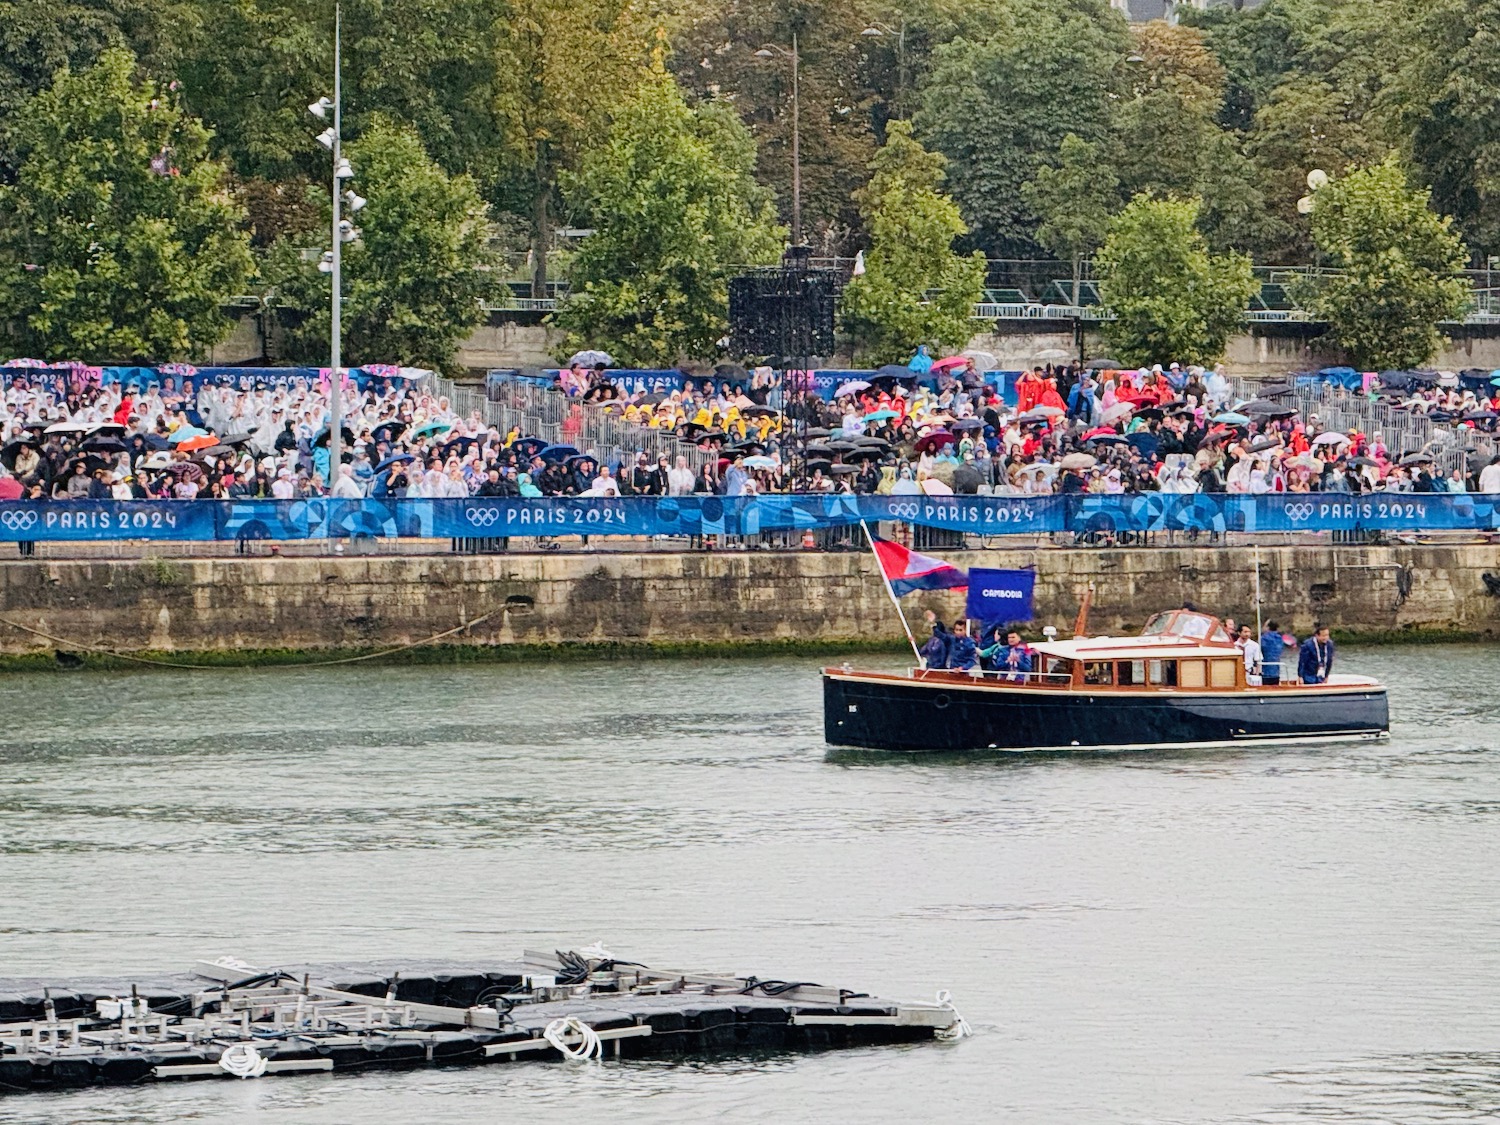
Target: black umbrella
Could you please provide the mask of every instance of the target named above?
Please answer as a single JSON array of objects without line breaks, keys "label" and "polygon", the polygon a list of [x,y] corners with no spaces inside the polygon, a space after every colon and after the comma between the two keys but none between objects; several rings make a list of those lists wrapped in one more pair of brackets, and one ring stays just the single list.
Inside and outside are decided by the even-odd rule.
[{"label": "black umbrella", "polygon": [[[371,434],[376,441],[393,441],[400,437],[411,425],[407,422],[397,420],[380,423]],[[547,443],[543,442],[543,447]]]},{"label": "black umbrella", "polygon": [[949,427],[952,431],[956,432],[972,430],[982,430],[984,424],[982,420],[975,418],[964,418],[954,423]]},{"label": "black umbrella", "polygon": [[857,466],[845,464],[831,465],[828,471],[833,475],[839,476],[857,473],[859,470]]},{"label": "black umbrella", "polygon": [[1085,369],[1092,370],[1120,369],[1122,366],[1118,360],[1111,358],[1097,358],[1086,361],[1085,365]]},{"label": "black umbrella", "polygon": [[805,447],[804,452],[806,456],[832,456],[835,451],[830,445],[819,443],[810,443]]},{"label": "black umbrella", "polygon": [[220,438],[221,444],[228,446],[237,446],[248,443],[260,427],[252,426],[249,430],[225,435]]},{"label": "black umbrella", "polygon": [[1164,411],[1159,407],[1148,407],[1134,410],[1134,418],[1156,419],[1160,419],[1164,417]]},{"label": "black umbrella", "polygon": [[820,459],[816,460],[810,460],[806,462],[806,470],[811,471],[818,469],[828,470],[831,466],[831,462],[825,459]]},{"label": "black umbrella", "polygon": [[1367,457],[1360,456],[1349,459],[1348,465],[1358,467],[1379,467],[1379,462]]},{"label": "black umbrella", "polygon": [[[320,447],[328,445],[330,438],[330,430],[325,427],[314,439],[314,447]],[[355,436],[349,428],[341,426],[341,435],[345,446],[352,445],[355,440]]]},{"label": "black umbrella", "polygon": [[846,452],[856,448],[854,442],[847,440],[834,440],[827,443],[827,448],[835,452]]},{"label": "black umbrella", "polygon": [[1262,399],[1270,399],[1295,392],[1295,386],[1286,383],[1264,385],[1257,389],[1257,398]]},{"label": "black umbrella", "polygon": [[28,436],[10,442],[0,450],[0,464],[4,465],[6,469],[14,471],[16,460],[23,446],[29,446],[34,449],[38,446],[35,438]]},{"label": "black umbrella", "polygon": [[887,450],[891,448],[891,443],[885,439],[872,436],[865,436],[854,439],[854,445],[862,447],[869,447],[883,450]]},{"label": "black umbrella", "polygon": [[1282,416],[1288,416],[1296,413],[1296,408],[1260,399],[1256,399],[1246,403],[1236,409],[1241,413],[1247,415],[1262,415],[1267,417]]},{"label": "black umbrella", "polygon": [[739,365],[726,363],[718,365],[713,369],[716,377],[722,380],[729,380],[744,379],[748,377],[748,373],[745,368]]},{"label": "black umbrella", "polygon": [[879,460],[885,456],[885,450],[871,447],[859,447],[843,455],[846,461]]},{"label": "black umbrella", "polygon": [[1432,455],[1422,452],[1417,452],[1403,456],[1399,462],[1403,466],[1407,465],[1425,463],[1431,463],[1433,459]]},{"label": "black umbrella", "polygon": [[894,364],[890,364],[880,367],[876,372],[876,377],[903,380],[916,378],[917,374],[907,367]]},{"label": "black umbrella", "polygon": [[1280,442],[1274,438],[1266,437],[1259,437],[1249,446],[1250,452],[1262,452],[1280,447]]},{"label": "black umbrella", "polygon": [[755,455],[765,452],[764,444],[753,441],[744,442],[725,447],[725,452],[740,455]]},{"label": "black umbrella", "polygon": [[1464,420],[1469,421],[1492,421],[1499,417],[1495,411],[1489,410],[1478,410],[1469,412],[1463,415]]},{"label": "black umbrella", "polygon": [[127,452],[129,447],[124,442],[112,437],[95,437],[86,441],[80,446],[81,450],[107,455]]},{"label": "black umbrella", "polygon": [[831,436],[831,431],[825,428],[815,427],[804,430],[804,436],[809,439],[824,438]]},{"label": "black umbrella", "polygon": [[696,443],[700,443],[714,441],[721,441],[727,438],[727,434],[723,430],[711,429],[703,432],[694,439]]},{"label": "black umbrella", "polygon": [[1435,385],[1439,379],[1439,372],[1427,370],[1409,372],[1408,377],[1411,382],[1427,385]]}]

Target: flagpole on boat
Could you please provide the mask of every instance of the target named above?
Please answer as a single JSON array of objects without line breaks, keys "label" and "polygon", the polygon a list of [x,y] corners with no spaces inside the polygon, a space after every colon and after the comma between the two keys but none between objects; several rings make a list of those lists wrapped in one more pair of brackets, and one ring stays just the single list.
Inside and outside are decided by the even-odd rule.
[{"label": "flagpole on boat", "polygon": [[923,665],[921,653],[906,619],[899,600],[881,563],[872,534],[865,520],[861,519],[860,526],[864,531],[877,563],[877,570],[880,574],[884,585],[895,607],[904,630],[919,665]]},{"label": "flagpole on boat", "polygon": [[1254,549],[1255,581],[1254,585],[1256,618],[1256,638],[1257,642],[1264,631],[1262,621],[1261,582],[1260,569],[1260,559],[1259,544],[1256,543]]}]

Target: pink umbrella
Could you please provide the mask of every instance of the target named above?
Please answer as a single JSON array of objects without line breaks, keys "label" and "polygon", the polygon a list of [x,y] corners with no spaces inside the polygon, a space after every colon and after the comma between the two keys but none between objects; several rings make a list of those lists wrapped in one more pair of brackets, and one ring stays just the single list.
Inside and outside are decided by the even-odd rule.
[{"label": "pink umbrella", "polygon": [[924,493],[930,496],[950,496],[954,494],[952,488],[938,479],[929,477],[922,481],[921,486]]},{"label": "pink umbrella", "polygon": [[938,374],[949,370],[964,368],[970,361],[968,356],[953,356],[936,360],[930,369],[930,374]]}]

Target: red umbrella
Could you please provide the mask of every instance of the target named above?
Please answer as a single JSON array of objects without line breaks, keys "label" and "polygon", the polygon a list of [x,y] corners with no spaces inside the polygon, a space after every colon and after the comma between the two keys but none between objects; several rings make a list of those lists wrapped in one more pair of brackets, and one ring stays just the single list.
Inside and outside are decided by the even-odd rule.
[{"label": "red umbrella", "polygon": [[945,445],[955,443],[955,437],[950,431],[938,429],[930,431],[922,436],[915,444],[916,452],[933,452]]},{"label": "red umbrella", "polygon": [[929,373],[935,375],[951,369],[961,369],[970,362],[969,357],[965,356],[953,356],[937,360],[933,363]]},{"label": "red umbrella", "polygon": [[203,434],[188,439],[178,444],[177,449],[192,452],[213,447],[219,444],[219,438],[210,434]]}]

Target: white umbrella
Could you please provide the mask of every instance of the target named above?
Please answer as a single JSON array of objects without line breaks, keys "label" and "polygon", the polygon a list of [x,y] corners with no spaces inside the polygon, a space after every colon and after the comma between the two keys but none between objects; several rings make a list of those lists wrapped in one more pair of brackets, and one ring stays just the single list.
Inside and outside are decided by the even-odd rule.
[{"label": "white umbrella", "polygon": [[1063,349],[1051,348],[1036,352],[1033,358],[1039,361],[1052,361],[1070,358],[1070,353]]},{"label": "white umbrella", "polygon": [[1132,415],[1135,409],[1134,404],[1119,402],[1105,409],[1102,416],[1103,421],[1110,426]]},{"label": "white umbrella", "polygon": [[1063,458],[1060,463],[1062,468],[1072,470],[1076,469],[1083,470],[1089,469],[1097,465],[1097,460],[1092,456],[1081,453],[1072,453]]},{"label": "white umbrella", "polygon": [[1051,417],[1056,417],[1064,415],[1067,412],[1063,409],[1055,406],[1043,404],[1032,408],[1031,413],[1042,414]]},{"label": "white umbrella", "polygon": [[988,371],[997,370],[999,366],[997,358],[991,353],[978,350],[966,350],[962,354],[974,361],[976,371],[983,373]]},{"label": "white umbrella", "polygon": [[839,386],[834,393],[834,398],[839,398],[858,393],[858,392],[869,388],[870,383],[863,380],[852,380]]},{"label": "white umbrella", "polygon": [[928,477],[921,482],[921,488],[928,496],[950,496],[954,494],[952,488],[940,480]]},{"label": "white umbrella", "polygon": [[51,425],[45,429],[44,434],[82,433],[87,432],[93,428],[94,424],[85,422],[65,421]]},{"label": "white umbrella", "polygon": [[1348,444],[1349,439],[1345,435],[1332,431],[1321,434],[1313,440],[1312,445],[1317,446],[1328,446]]},{"label": "white umbrella", "polygon": [[595,350],[585,350],[574,354],[569,361],[569,365],[579,365],[587,367],[591,367],[597,364],[603,364],[607,366],[613,365],[613,358],[606,352]]}]

